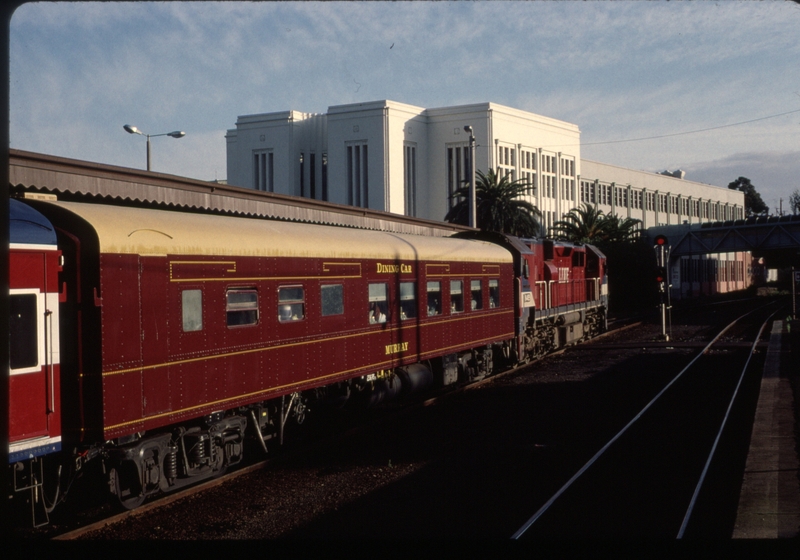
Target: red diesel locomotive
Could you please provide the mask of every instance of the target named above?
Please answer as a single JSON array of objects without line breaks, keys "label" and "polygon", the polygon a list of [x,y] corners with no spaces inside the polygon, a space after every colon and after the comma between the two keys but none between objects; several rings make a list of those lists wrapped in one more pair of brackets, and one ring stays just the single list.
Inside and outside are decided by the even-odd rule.
[{"label": "red diesel locomotive", "polygon": [[[245,438],[262,448],[281,442],[287,421],[302,422],[311,403],[359,401],[370,404],[432,385],[445,386],[486,377],[498,367],[523,362],[560,346],[593,336],[605,329],[606,292],[605,259],[595,248],[497,235],[465,235],[437,238],[239,217],[49,200],[11,200],[11,233],[10,494],[29,489],[35,524],[56,506],[60,491],[87,461],[102,461],[111,491],[125,508],[138,507],[148,495],[170,491],[224,471],[243,458]],[[48,469],[52,469],[53,487],[45,488]]]}]

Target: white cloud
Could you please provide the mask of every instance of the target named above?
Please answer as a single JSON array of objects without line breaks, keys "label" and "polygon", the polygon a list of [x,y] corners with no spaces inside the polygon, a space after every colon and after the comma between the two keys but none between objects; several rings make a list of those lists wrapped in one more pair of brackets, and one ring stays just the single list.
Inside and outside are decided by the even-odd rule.
[{"label": "white cloud", "polygon": [[[322,113],[330,105],[387,98],[428,108],[489,100],[578,124],[587,142],[651,136],[736,122],[800,107],[800,89],[796,71],[800,45],[796,38],[800,9],[791,3],[615,2],[169,2],[161,3],[47,3],[22,5],[11,20],[11,147],[127,165],[139,160],[129,153],[132,139],[120,129],[126,121],[154,134],[181,127],[188,137],[159,148],[176,151],[166,172],[198,168],[204,176],[225,157],[224,129],[233,128],[238,115],[294,109]],[[663,141],[586,147],[584,157],[635,168],[682,166],[691,161],[721,161],[730,153],[795,150],[798,118],[738,128],[722,134],[679,137]]]}]

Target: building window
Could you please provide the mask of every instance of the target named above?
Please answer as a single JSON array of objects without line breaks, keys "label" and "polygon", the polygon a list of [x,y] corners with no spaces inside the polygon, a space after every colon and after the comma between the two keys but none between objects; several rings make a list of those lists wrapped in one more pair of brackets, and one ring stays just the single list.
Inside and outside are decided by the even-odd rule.
[{"label": "building window", "polygon": [[575,188],[575,181],[574,177],[575,169],[574,161],[570,159],[561,158],[561,172],[562,176],[561,181],[562,199],[565,200],[575,201],[576,197]]},{"label": "building window", "polygon": [[655,209],[655,193],[646,193],[646,209],[650,211],[654,211]]},{"label": "building window", "polygon": [[516,148],[513,146],[504,146],[498,145],[498,158],[497,173],[499,177],[508,176],[512,181],[516,180],[516,167],[515,160]]},{"label": "building window", "polygon": [[520,150],[520,158],[521,178],[525,180],[528,184],[528,191],[532,197],[537,197],[537,182],[536,159],[537,155],[536,151],[530,150]]},{"label": "building window", "polygon": [[542,157],[542,169],[539,171],[542,178],[543,188],[542,196],[549,198],[556,198],[557,194],[556,161],[556,156],[548,154],[543,152]]},{"label": "building window", "polygon": [[594,183],[587,181],[581,181],[581,202],[590,203],[594,204],[596,202],[595,193],[595,187]]},{"label": "building window", "polygon": [[267,192],[274,192],[274,153],[271,150],[267,151],[254,152],[254,189]]},{"label": "building window", "polygon": [[280,322],[296,321],[304,319],[304,290],[303,286],[285,286],[279,287],[278,308],[278,316]]},{"label": "building window", "polygon": [[336,284],[332,285],[321,285],[321,315],[323,316],[340,315],[344,313],[343,298],[343,284]]},{"label": "building window", "polygon": [[366,143],[358,143],[347,145],[347,172],[348,194],[348,204],[359,207],[369,208],[368,191],[368,151]]},{"label": "building window", "polygon": [[466,145],[449,145],[447,148],[447,181],[449,208],[454,207],[458,201],[453,195],[460,188],[464,186],[464,182],[471,176],[469,162],[469,147]]},{"label": "building window", "polygon": [[404,181],[405,203],[405,214],[409,216],[416,216],[417,189],[416,178],[416,146],[412,144],[408,144],[404,146]]},{"label": "building window", "polygon": [[182,290],[182,326],[184,332],[202,331],[202,291],[198,289]]},{"label": "building window", "polygon": [[227,326],[238,326],[253,325],[258,323],[258,297],[257,292],[254,287],[251,288],[238,288],[228,289],[226,293],[226,304]]},{"label": "building window", "polygon": [[627,188],[623,187],[616,187],[615,190],[615,198],[614,202],[616,206],[628,208],[628,195]]}]

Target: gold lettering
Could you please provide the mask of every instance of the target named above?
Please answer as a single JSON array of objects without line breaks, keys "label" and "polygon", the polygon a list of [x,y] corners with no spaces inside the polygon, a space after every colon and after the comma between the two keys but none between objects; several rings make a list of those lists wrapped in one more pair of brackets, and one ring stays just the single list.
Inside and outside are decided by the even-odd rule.
[{"label": "gold lettering", "polygon": [[399,273],[406,274],[411,274],[413,271],[412,265],[406,264],[387,264],[377,263],[377,274],[395,274]]},{"label": "gold lettering", "polygon": [[385,355],[395,354],[408,351],[408,342],[401,342],[403,343],[398,343],[386,345],[385,350]]}]

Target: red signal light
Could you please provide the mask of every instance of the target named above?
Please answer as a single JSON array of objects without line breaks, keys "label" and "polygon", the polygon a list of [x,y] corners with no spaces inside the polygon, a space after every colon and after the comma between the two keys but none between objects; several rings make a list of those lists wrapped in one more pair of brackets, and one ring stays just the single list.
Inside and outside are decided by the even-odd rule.
[{"label": "red signal light", "polygon": [[662,283],[666,281],[667,279],[666,267],[656,267],[655,272],[655,278],[658,283]]},{"label": "red signal light", "polygon": [[667,237],[663,235],[657,235],[654,240],[654,244],[657,246],[667,246],[668,242]]}]

